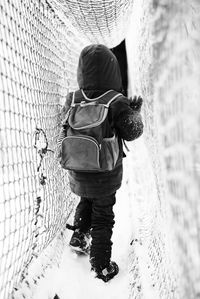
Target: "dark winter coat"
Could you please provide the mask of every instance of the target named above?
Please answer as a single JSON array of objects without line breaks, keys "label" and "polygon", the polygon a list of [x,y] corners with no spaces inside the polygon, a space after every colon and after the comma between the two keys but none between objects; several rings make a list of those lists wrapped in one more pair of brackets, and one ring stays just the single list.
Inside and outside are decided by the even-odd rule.
[{"label": "dark winter coat", "polygon": [[[93,197],[106,196],[113,194],[116,190],[120,188],[122,179],[122,164],[123,152],[121,139],[129,141],[136,139],[143,133],[143,125],[139,111],[134,111],[130,106],[130,100],[123,96],[121,96],[111,104],[108,115],[109,121],[117,133],[120,140],[120,154],[115,169],[111,171],[103,173],[86,173],[74,171],[68,171],[71,191],[80,196],[89,198]],[[122,93],[122,84],[120,71],[117,59],[109,49],[103,45],[97,44],[99,45],[90,45],[83,49],[80,55],[77,74],[77,79],[80,89],[83,89],[87,97],[94,98],[99,96],[111,89]],[[70,106],[72,99],[72,93],[69,93],[62,111],[62,118],[64,118]],[[75,94],[78,98],[82,93],[78,89]]]}]

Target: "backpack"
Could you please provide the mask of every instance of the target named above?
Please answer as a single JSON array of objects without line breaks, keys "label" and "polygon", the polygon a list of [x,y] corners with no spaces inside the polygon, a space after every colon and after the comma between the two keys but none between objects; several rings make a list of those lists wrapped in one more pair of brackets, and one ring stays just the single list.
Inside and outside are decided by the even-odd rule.
[{"label": "backpack", "polygon": [[[110,90],[98,97],[90,100],[85,94],[83,90],[81,90],[82,95],[81,99],[75,99],[75,93],[73,93],[72,102],[66,118],[67,130],[66,137],[62,140],[61,147],[61,165],[64,169],[82,172],[103,172],[110,171],[114,169],[119,156],[119,144],[118,139],[108,120],[108,115],[109,107],[114,100],[122,95],[116,91]],[[105,126],[109,127],[107,131],[111,132],[110,136],[104,136],[106,130]]]}]

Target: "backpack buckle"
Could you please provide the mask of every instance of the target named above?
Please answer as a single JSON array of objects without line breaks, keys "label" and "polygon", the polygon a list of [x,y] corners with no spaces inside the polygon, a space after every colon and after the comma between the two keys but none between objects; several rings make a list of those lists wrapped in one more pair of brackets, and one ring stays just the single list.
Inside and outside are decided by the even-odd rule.
[{"label": "backpack buckle", "polygon": [[82,107],[86,104],[86,101],[81,101],[79,105]]}]

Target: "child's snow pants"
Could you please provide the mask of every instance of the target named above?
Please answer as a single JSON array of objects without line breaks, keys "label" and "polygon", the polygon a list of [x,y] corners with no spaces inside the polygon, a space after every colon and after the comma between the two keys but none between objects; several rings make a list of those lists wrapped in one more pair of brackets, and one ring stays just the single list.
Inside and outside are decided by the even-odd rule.
[{"label": "child's snow pants", "polygon": [[92,240],[90,254],[90,260],[92,267],[99,268],[103,269],[109,265],[111,254],[112,243],[111,238],[112,234],[112,230],[114,223],[114,219],[113,206],[116,202],[115,193],[114,194],[107,196],[95,198],[90,198],[82,197],[76,209],[74,221],[74,225],[79,228],[81,232],[88,232],[91,228],[91,234]]}]

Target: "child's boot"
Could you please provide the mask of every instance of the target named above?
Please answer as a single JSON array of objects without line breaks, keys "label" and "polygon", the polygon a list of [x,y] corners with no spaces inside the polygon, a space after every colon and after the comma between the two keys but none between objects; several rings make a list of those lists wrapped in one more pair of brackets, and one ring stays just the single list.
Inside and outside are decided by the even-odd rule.
[{"label": "child's boot", "polygon": [[82,232],[78,229],[76,229],[73,234],[69,243],[70,246],[72,250],[78,253],[83,254],[89,254],[90,252],[90,234],[89,232],[85,233]]},{"label": "child's boot", "polygon": [[104,282],[108,282],[110,280],[116,275],[117,275],[119,271],[119,267],[118,266],[115,262],[111,261],[108,266],[103,269],[100,267],[96,267],[92,266],[91,270],[95,272],[96,274],[96,278],[102,279]]}]

